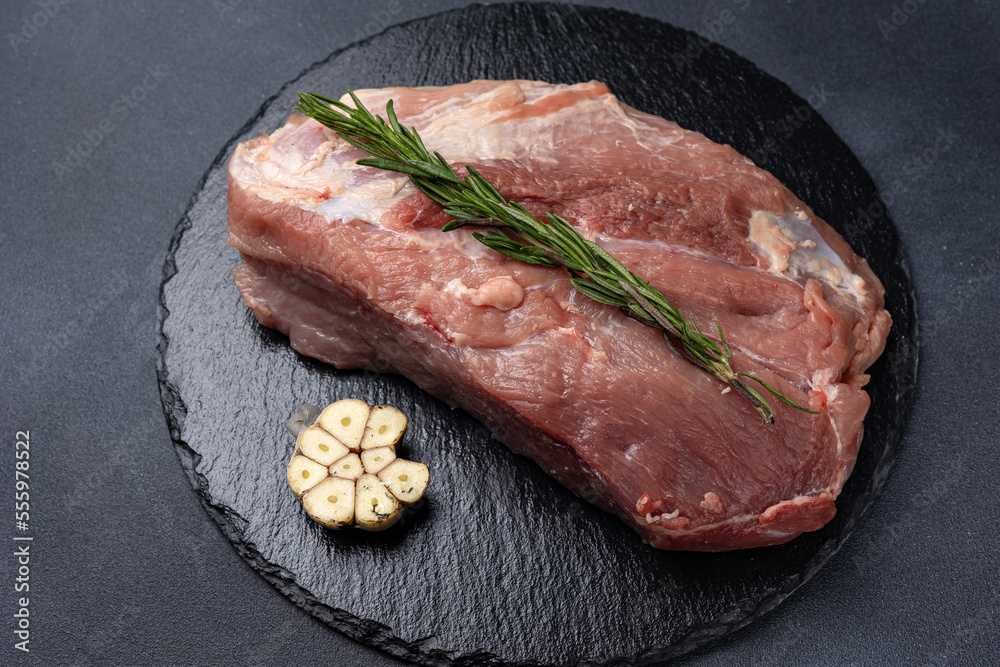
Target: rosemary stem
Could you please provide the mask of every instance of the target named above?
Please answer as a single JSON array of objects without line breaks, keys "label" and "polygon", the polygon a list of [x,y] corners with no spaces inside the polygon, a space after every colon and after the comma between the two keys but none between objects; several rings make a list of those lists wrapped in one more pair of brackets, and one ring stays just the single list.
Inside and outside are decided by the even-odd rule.
[{"label": "rosemary stem", "polygon": [[545,221],[538,220],[519,204],[505,199],[500,192],[471,165],[466,165],[467,175],[462,178],[439,153],[430,154],[416,130],[404,128],[397,119],[391,99],[386,106],[387,121],[370,113],[352,91],[348,91],[355,107],[312,93],[300,93],[297,110],[336,132],[344,141],[372,157],[357,160],[358,164],[406,174],[417,188],[442,207],[454,219],[442,229],[449,231],[468,226],[491,227],[490,233],[473,232],[473,236],[483,244],[508,257],[526,263],[568,270],[574,288],[593,300],[619,308],[624,315],[662,331],[666,346],[680,357],[734,389],[756,410],[766,425],[774,422],[774,412],[760,392],[744,383],[741,378],[753,380],[784,403],[803,412],[817,413],[792,401],[755,376],[733,370],[728,360],[734,355],[719,328],[719,343],[701,333],[696,324],[687,320],[660,292],[629,270],[600,245],[586,238],[562,217],[548,212]]}]

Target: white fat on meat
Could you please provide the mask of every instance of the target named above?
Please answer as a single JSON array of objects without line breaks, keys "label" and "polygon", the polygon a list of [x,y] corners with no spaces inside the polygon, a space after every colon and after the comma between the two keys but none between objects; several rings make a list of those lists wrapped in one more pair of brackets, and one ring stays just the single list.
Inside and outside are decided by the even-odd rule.
[{"label": "white fat on meat", "polygon": [[859,303],[868,296],[868,288],[864,279],[849,270],[841,258],[821,236],[806,213],[800,210],[793,215],[780,216],[768,211],[755,211],[749,219],[749,240],[768,263],[768,272],[777,275],[781,275],[804,285],[808,277],[828,286],[839,294],[852,297]]},{"label": "white fat on meat", "polygon": [[524,297],[523,288],[511,276],[498,276],[488,280],[480,287],[476,289],[467,287],[460,278],[453,279],[446,284],[443,291],[476,306],[491,307],[501,311],[508,311],[520,305]]}]

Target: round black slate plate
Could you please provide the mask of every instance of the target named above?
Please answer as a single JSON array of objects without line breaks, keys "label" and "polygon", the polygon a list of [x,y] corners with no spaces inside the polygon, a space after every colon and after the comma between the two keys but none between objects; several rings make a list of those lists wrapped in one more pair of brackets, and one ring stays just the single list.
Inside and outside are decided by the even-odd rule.
[{"label": "round black slate plate", "polygon": [[[915,383],[917,340],[912,286],[894,227],[885,215],[869,219],[857,214],[879,200],[871,180],[851,152],[805,101],[745,60],[684,30],[620,11],[549,4],[516,4],[462,9],[407,23],[329,56],[278,92],[219,154],[179,224],[166,263],[159,322],[159,378],[165,411],[180,458],[210,515],[252,566],[294,601],[338,630],[397,656],[428,664],[647,664],[681,653],[738,628],[769,610],[810,577],[837,549],[879,490],[896,452]],[[450,410],[400,377],[364,372],[341,372],[296,354],[283,336],[259,326],[240,300],[229,272],[239,259],[225,244],[226,163],[234,143],[282,125],[300,89],[337,96],[349,88],[454,83],[474,78],[526,78],[560,82],[601,79],[626,102],[732,145],[772,171],[866,256],[887,287],[887,305],[895,321],[885,354],[873,369],[867,432],[856,470],[837,503],[839,514],[826,528],[779,547],[715,555],[660,552],[647,547],[621,522],[584,503],[549,479],[530,461],[513,455],[464,412]],[[426,506],[404,524],[382,535],[327,531],[309,521],[286,486],[283,472],[293,443],[281,424],[302,400],[320,404],[348,396],[399,406],[412,417],[404,453],[431,466],[433,476]]]}]

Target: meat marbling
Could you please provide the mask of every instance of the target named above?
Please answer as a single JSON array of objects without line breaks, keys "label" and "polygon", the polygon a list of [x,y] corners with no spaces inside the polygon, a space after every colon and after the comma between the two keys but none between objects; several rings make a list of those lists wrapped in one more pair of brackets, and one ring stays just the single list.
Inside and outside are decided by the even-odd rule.
[{"label": "meat marbling", "polygon": [[722,328],[733,351],[733,368],[755,374],[794,400],[822,412],[813,416],[776,403],[776,424],[765,427],[747,401],[669,351],[657,332],[575,292],[564,271],[523,265],[483,247],[467,229],[443,233],[447,216],[402,176],[354,164],[362,154],[315,121],[296,114],[278,131],[238,145],[229,165],[228,240],[244,257],[233,273],[244,301],[263,324],[287,333],[295,350],[340,367],[399,371],[424,389],[480,419],[512,450],[530,457],[573,492],[624,519],[654,548],[713,551],[776,544],[824,526],[836,513],[834,501],[854,464],[869,403],[864,372],[881,352],[891,321],[883,306],[883,288],[863,258],[776,179],[729,147],[623,104],[598,81],[569,86],[525,81],[475,81],[450,87],[396,88],[356,91],[369,110],[380,111],[391,97],[402,123],[418,128],[426,144],[461,169],[471,163],[508,198],[522,202],[536,216],[557,212],[651,283],[706,333]]}]

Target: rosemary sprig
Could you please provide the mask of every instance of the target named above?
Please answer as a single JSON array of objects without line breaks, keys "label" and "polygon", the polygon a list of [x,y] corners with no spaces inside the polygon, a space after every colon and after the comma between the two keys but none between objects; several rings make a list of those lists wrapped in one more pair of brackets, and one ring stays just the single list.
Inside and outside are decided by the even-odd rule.
[{"label": "rosemary sprig", "polygon": [[524,263],[568,270],[574,288],[593,300],[619,308],[626,316],[662,331],[664,342],[679,356],[728,385],[751,403],[767,425],[774,422],[773,410],[762,394],[742,379],[752,380],[787,405],[809,413],[817,413],[792,401],[760,379],[747,373],[734,371],[728,362],[733,355],[719,326],[719,342],[703,334],[695,323],[688,321],[665,297],[594,242],[585,238],[562,217],[547,212],[547,223],[537,220],[522,205],[508,200],[470,165],[463,179],[439,153],[429,153],[415,129],[403,128],[394,113],[392,99],[386,104],[386,120],[369,112],[353,92],[349,92],[355,107],[317,94],[300,92],[296,109],[336,132],[342,139],[372,157],[357,160],[358,164],[406,174],[417,188],[443,207],[445,213],[455,219],[443,228],[444,232],[467,226],[493,227],[488,233],[472,232],[475,238],[497,252]]}]

